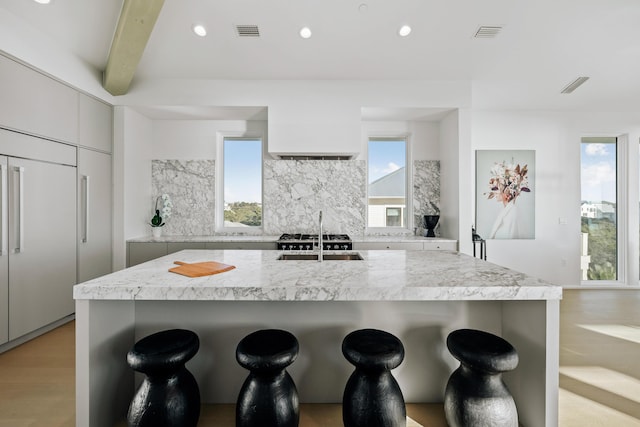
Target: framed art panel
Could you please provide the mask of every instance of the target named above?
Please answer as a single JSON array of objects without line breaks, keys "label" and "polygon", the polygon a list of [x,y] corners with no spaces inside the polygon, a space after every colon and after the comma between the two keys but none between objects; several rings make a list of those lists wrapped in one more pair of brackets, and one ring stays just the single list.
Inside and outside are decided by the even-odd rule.
[{"label": "framed art panel", "polygon": [[476,150],[476,231],[483,239],[535,239],[535,150]]}]

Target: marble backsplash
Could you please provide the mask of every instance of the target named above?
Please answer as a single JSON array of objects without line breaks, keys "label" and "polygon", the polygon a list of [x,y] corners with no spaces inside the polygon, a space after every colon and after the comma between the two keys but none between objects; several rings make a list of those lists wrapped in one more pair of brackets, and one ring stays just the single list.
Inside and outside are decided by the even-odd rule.
[{"label": "marble backsplash", "polygon": [[215,231],[215,160],[152,160],[152,187],[153,195],[152,208],[156,198],[164,193],[169,194],[173,203],[172,216],[165,220],[166,224],[163,228],[163,233],[170,235],[213,235]]},{"label": "marble backsplash", "polygon": [[351,235],[362,235],[364,231],[366,204],[366,162],[361,160],[343,160],[339,161],[317,160],[265,160],[264,165],[263,207],[264,233],[277,235],[286,232],[315,232],[318,228],[319,211],[323,210],[323,228],[326,233],[345,233]]},{"label": "marble backsplash", "polygon": [[417,160],[413,162],[413,199],[414,227],[423,228],[423,215],[440,215],[440,161]]},{"label": "marble backsplash", "polygon": [[[352,236],[363,236],[366,230],[367,178],[366,162],[362,160],[265,160],[263,164],[263,235],[277,235],[287,232],[315,232],[318,227],[318,213],[322,209],[324,231],[328,233],[346,233]],[[170,194],[174,206],[172,216],[166,222],[163,232],[169,235],[203,235],[226,234],[215,231],[215,160],[152,160],[152,185],[154,198],[164,193]],[[439,214],[440,198],[440,161],[413,161],[413,210],[415,227],[422,228],[422,214]],[[247,234],[257,234],[259,230],[247,230]],[[407,230],[404,234],[412,234],[414,230]],[[384,231],[375,234],[390,234]]]}]

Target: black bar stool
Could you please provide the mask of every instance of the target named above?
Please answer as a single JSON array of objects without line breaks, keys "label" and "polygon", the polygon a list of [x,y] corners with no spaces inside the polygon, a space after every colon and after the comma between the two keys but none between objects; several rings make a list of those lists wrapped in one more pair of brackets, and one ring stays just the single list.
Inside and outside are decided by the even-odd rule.
[{"label": "black bar stool", "polygon": [[444,401],[445,414],[448,425],[452,427],[472,427],[481,426],[504,427],[518,427],[518,415],[514,400],[502,379],[502,373],[515,369],[518,363],[518,355],[514,347],[502,338],[487,332],[470,329],[460,329],[450,333],[447,339],[447,346],[452,355],[460,362],[460,366],[451,374],[445,390]]},{"label": "black bar stool", "polygon": [[346,359],[355,366],[355,370],[349,378],[345,387],[343,398],[343,422],[345,427],[406,427],[406,409],[404,399],[400,387],[390,371],[400,365],[404,357],[404,347],[398,338],[387,332],[374,329],[363,329],[352,332],[345,337],[342,344],[342,351]]},{"label": "black bar stool", "polygon": [[285,368],[293,363],[298,355],[299,347],[297,339],[287,331],[275,329],[267,329],[253,332],[240,341],[236,350],[236,358],[239,364],[250,372],[240,391],[236,407],[236,427],[297,427],[299,420],[299,402],[296,386]]},{"label": "black bar stool", "polygon": [[197,425],[200,413],[200,395],[198,385],[192,374],[184,366],[199,350],[199,338],[193,331],[179,329],[173,329],[155,333],[139,340],[127,354],[127,362],[131,368],[146,375],[130,404],[127,419],[130,427],[193,427]]}]

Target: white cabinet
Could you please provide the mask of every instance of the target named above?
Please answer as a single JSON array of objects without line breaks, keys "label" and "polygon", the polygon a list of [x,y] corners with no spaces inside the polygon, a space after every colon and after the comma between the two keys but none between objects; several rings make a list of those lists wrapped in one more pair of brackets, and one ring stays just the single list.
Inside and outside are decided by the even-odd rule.
[{"label": "white cabinet", "polygon": [[83,282],[112,272],[112,182],[111,155],[86,149],[78,148],[77,186],[78,196],[78,228],[77,232],[78,240],[78,283]]},{"label": "white cabinet", "polygon": [[112,152],[113,118],[112,107],[102,102],[83,94],[78,94],[79,98],[79,121],[78,125],[79,139],[79,145],[110,153]]},{"label": "white cabinet", "polygon": [[4,56],[0,55],[0,119],[0,127],[18,130],[52,139],[73,143],[78,142],[78,92],[71,88],[55,80]]},{"label": "white cabinet", "polygon": [[457,251],[457,241],[427,241],[423,243],[423,250],[440,250],[453,251]]},{"label": "white cabinet", "polygon": [[409,242],[353,242],[354,250],[440,250],[457,251],[457,242],[453,240],[425,240],[427,241]]},{"label": "white cabinet", "polygon": [[[76,165],[65,165],[32,159],[2,157],[3,180],[2,187],[2,266],[8,269],[8,274],[4,271],[1,281],[8,290],[8,304],[0,310],[8,312],[8,331],[6,338],[10,340],[17,338],[73,313],[74,309],[72,290],[76,277]],[[4,145],[12,136],[12,132],[2,132],[0,136],[0,154]],[[72,153],[75,160],[75,148],[56,143],[63,152]]]},{"label": "white cabinet", "polygon": [[9,325],[8,321],[9,315],[9,263],[8,240],[8,176],[7,172],[8,166],[8,159],[4,156],[0,156],[0,251],[0,344],[7,343],[9,334]]},{"label": "white cabinet", "polygon": [[423,246],[422,242],[353,242],[354,250],[422,250]]}]

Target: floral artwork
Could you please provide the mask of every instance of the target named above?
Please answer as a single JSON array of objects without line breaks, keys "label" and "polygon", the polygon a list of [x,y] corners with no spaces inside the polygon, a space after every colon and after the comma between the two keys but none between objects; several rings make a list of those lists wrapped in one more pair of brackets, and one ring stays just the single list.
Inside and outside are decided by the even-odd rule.
[{"label": "floral artwork", "polygon": [[531,150],[478,150],[476,154],[476,223],[477,232],[483,239],[531,239],[535,237],[534,231],[535,221],[535,209],[533,189],[534,179],[535,151]]}]

